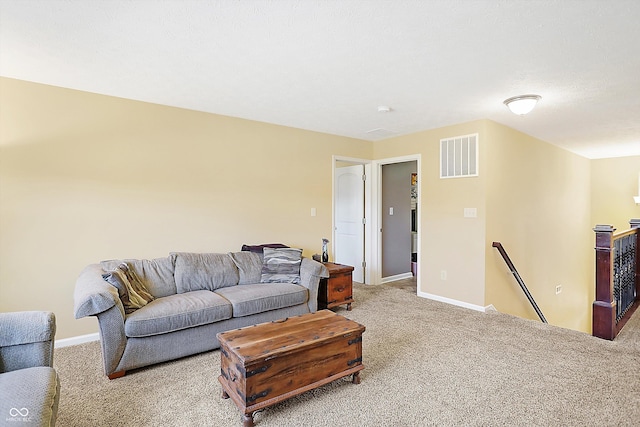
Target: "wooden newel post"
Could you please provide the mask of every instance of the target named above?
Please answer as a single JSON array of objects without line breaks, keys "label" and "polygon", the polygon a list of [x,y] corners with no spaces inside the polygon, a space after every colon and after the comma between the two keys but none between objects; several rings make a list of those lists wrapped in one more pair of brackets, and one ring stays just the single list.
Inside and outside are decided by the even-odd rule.
[{"label": "wooden newel post", "polygon": [[637,230],[635,235],[636,239],[636,243],[635,260],[635,279],[636,301],[637,304],[640,299],[640,219],[630,219],[630,228]]},{"label": "wooden newel post", "polygon": [[592,335],[603,339],[614,340],[616,333],[616,302],[614,298],[613,285],[613,234],[615,230],[611,225],[598,225],[593,229],[596,234],[596,270],[595,274],[596,290],[596,299],[593,304],[593,312]]}]

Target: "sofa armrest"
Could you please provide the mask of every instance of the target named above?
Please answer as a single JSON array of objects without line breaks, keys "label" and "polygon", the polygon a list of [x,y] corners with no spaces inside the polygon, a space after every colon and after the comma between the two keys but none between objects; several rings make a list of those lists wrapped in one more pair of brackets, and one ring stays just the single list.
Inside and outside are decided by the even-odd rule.
[{"label": "sofa armrest", "polygon": [[326,266],[310,258],[302,258],[300,270],[300,275],[301,279],[300,284],[309,290],[309,301],[307,302],[309,309],[312,313],[317,311],[317,305],[319,282],[321,278],[329,278],[329,273]]},{"label": "sofa armrest", "polygon": [[94,316],[109,309],[117,304],[119,300],[117,289],[105,281],[102,276],[103,271],[99,264],[91,264],[83,269],[76,282],[74,292],[74,313],[76,319],[89,316]]},{"label": "sofa armrest", "polygon": [[56,326],[54,313],[43,311],[27,311],[21,312],[0,313],[0,372],[6,372],[38,366],[53,367],[53,349]]},{"label": "sofa armrest", "polygon": [[105,374],[110,375],[116,371],[122,357],[127,340],[124,327],[125,317],[124,307],[118,295],[117,289],[104,280],[102,276],[104,272],[100,264],[92,264],[84,268],[76,282],[74,293],[74,307],[76,319],[88,316],[96,316],[98,321]]},{"label": "sofa armrest", "polygon": [[118,367],[122,358],[127,342],[124,325],[125,317],[121,302],[107,310],[97,315],[103,359],[104,371],[106,375],[110,375],[119,370]]}]

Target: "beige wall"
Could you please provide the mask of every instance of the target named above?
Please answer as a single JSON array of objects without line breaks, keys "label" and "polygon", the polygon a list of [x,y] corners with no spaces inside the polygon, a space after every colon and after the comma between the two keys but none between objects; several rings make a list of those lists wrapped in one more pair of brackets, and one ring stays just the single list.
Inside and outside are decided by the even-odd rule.
[{"label": "beige wall", "polygon": [[[222,252],[238,250],[243,243],[282,242],[305,249],[305,256],[319,251],[321,237],[331,236],[331,155],[371,160],[420,155],[420,227],[422,234],[419,292],[479,306],[493,305],[500,311],[536,320],[536,315],[490,242],[501,240],[550,323],[589,333],[593,295],[593,224],[610,223],[621,229],[640,213],[630,197],[636,195],[640,157],[591,161],[493,122],[481,120],[371,143],[364,141],[13,80],[0,77],[0,311],[42,309],[55,311],[58,319],[58,339],[96,332],[95,319],[73,320],[73,286],[78,273],[86,264],[107,258],[148,258],[165,256],[171,251],[203,251]],[[440,180],[439,175],[439,139],[479,133],[480,177]],[[478,218],[463,218],[464,207],[478,208]],[[561,295],[554,294],[557,284],[564,286]],[[440,271],[447,270],[447,280],[440,279]],[[311,207],[317,208],[317,217],[310,217]]]},{"label": "beige wall", "polygon": [[[586,159],[488,120],[483,120],[418,133],[374,143],[374,159],[382,159],[420,154],[422,160],[419,175],[421,190],[420,201],[422,240],[419,252],[421,275],[418,291],[481,307],[492,304],[502,312],[533,319],[537,316],[496,250],[491,245],[494,240],[502,242],[549,322],[553,324],[583,331],[590,331],[590,308],[593,300],[591,220],[590,211],[590,162]],[[479,133],[479,177],[439,179],[439,139]],[[478,208],[478,218],[463,218],[464,207]],[[556,285],[562,285],[563,291],[558,295],[554,294]],[[441,280],[441,270],[447,271],[447,280]]]},{"label": "beige wall", "polygon": [[618,231],[629,230],[629,220],[635,218],[640,220],[640,206],[635,204],[632,196],[638,196],[638,176],[640,172],[640,156],[631,156],[631,157],[600,159],[592,161],[591,187],[592,191],[592,224],[606,224],[613,225]]},{"label": "beige wall", "polygon": [[[58,322],[58,340],[98,331],[95,319],[73,319],[73,289],[76,276],[86,264],[109,258],[149,258],[166,256],[170,251],[223,252],[239,250],[243,243],[282,242],[305,249],[306,256],[319,252],[322,237],[331,235],[331,187],[332,155],[371,159],[373,147],[368,142],[267,124],[1,78],[0,89],[0,311],[43,309],[55,311]],[[317,208],[317,217],[309,215],[312,207]]]},{"label": "beige wall", "polygon": [[[590,214],[590,161],[582,157],[493,122],[487,122],[487,161],[485,170],[487,181],[486,302],[495,306],[499,311],[527,318],[539,319],[496,249],[491,247],[492,241],[500,241],[550,324],[588,332],[591,328],[591,305],[594,296],[593,283],[593,254],[592,225]],[[562,285],[562,293],[555,295],[556,285]]]},{"label": "beige wall", "polygon": [[[420,282],[418,286],[420,292],[451,299],[478,306],[485,306],[484,287],[484,248],[486,215],[485,208],[485,186],[486,176],[483,172],[485,157],[485,142],[483,138],[485,121],[476,121],[468,123],[432,130],[386,140],[374,143],[374,159],[382,159],[413,155],[421,155],[420,169],[418,173],[420,191],[419,210],[420,219],[419,228],[422,238],[419,253]],[[439,139],[470,134],[479,133],[480,177],[445,179],[439,179]],[[463,217],[464,208],[477,208],[479,217],[471,219]],[[441,280],[441,270],[447,271],[447,280]]]}]

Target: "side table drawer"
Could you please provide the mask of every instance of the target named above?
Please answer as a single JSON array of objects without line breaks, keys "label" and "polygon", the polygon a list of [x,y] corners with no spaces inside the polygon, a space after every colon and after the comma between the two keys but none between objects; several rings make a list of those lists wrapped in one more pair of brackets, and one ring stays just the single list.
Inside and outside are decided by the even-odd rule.
[{"label": "side table drawer", "polygon": [[352,298],[352,277],[350,273],[339,275],[330,279],[327,284],[327,302],[330,303],[345,301]]}]

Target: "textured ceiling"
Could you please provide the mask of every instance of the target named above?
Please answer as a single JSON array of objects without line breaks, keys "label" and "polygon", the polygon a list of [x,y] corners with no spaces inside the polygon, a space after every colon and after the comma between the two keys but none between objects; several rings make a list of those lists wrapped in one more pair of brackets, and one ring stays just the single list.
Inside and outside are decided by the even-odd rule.
[{"label": "textured ceiling", "polygon": [[[427,0],[421,1],[339,0],[168,0],[104,1],[0,0],[0,75],[18,79],[369,140],[376,140],[478,119],[490,119],[590,158],[640,155],[640,0]],[[501,103],[505,98],[526,93],[540,94],[543,98],[531,115],[515,116]],[[392,112],[378,113],[378,105],[390,105]]]}]

